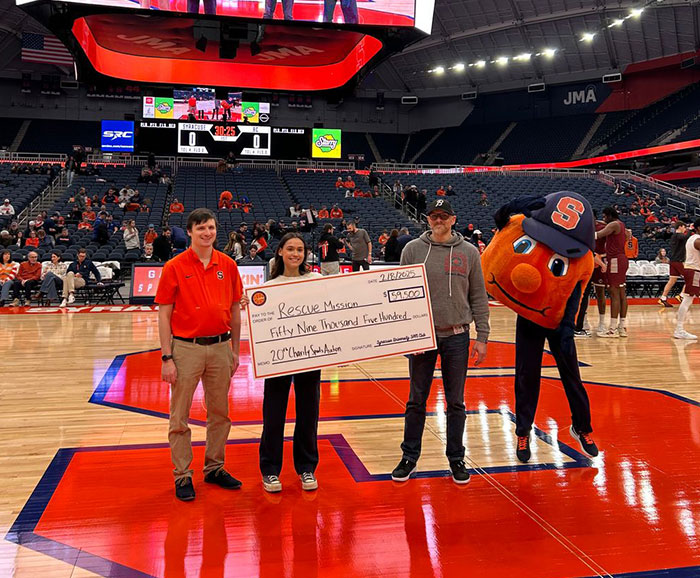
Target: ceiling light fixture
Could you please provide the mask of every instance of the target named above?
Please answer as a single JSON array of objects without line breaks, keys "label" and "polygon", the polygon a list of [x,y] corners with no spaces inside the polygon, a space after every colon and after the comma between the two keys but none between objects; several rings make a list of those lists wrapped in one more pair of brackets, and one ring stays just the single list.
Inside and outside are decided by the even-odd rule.
[{"label": "ceiling light fixture", "polygon": [[582,35],[581,40],[581,41],[588,42],[592,42],[596,35],[595,33],[587,32]]},{"label": "ceiling light fixture", "polygon": [[484,68],[486,65],[486,61],[484,60],[479,60],[474,63],[474,65],[478,68]]},{"label": "ceiling light fixture", "polygon": [[644,8],[639,8],[631,10],[630,15],[632,17],[636,18],[640,17],[643,12],[644,12]]},{"label": "ceiling light fixture", "polygon": [[500,57],[495,60],[495,63],[501,66],[504,66],[508,64],[509,59],[506,57]]},{"label": "ceiling light fixture", "polygon": [[513,57],[513,60],[518,61],[529,61],[531,58],[531,53],[523,53]]},{"label": "ceiling light fixture", "polygon": [[445,71],[444,67],[442,66],[437,66],[436,68],[431,71],[432,72],[439,75],[444,73]]},{"label": "ceiling light fixture", "polygon": [[457,72],[461,72],[465,70],[465,64],[463,63],[457,63],[451,68]]},{"label": "ceiling light fixture", "polygon": [[552,58],[554,57],[556,53],[556,49],[548,48],[543,50],[542,55],[546,57],[547,58]]}]

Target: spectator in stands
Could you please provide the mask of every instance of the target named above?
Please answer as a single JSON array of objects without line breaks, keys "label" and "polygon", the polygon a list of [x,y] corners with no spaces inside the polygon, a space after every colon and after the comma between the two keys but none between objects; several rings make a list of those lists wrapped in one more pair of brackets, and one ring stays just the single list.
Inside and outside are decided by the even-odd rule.
[{"label": "spectator in stands", "polygon": [[1,231],[0,232],[0,247],[5,248],[14,244],[14,242],[8,230],[3,230]]},{"label": "spectator in stands", "polygon": [[259,257],[256,245],[251,245],[248,251],[248,255],[239,261],[238,263],[242,265],[251,264],[257,264],[264,263],[263,259]]},{"label": "spectator in stands", "polygon": [[160,261],[165,262],[171,258],[172,252],[171,231],[169,227],[164,226],[161,235],[157,236],[153,243],[153,253]]},{"label": "spectator in stands", "polygon": [[247,223],[243,222],[239,224],[238,232],[243,238],[247,243],[249,236]]},{"label": "spectator in stands", "polygon": [[399,180],[396,180],[393,185],[392,188],[393,193],[398,196],[402,194],[403,190],[403,186]]},{"label": "spectator in stands", "polygon": [[330,218],[329,212],[326,205],[323,205],[319,212],[317,217],[319,220],[326,219]]},{"label": "spectator in stands", "polygon": [[427,204],[427,189],[422,189],[418,194],[416,204],[417,215],[419,216],[425,213],[426,208]]},{"label": "spectator in stands", "polygon": [[74,223],[78,223],[82,221],[82,211],[77,205],[73,205],[69,217],[69,221],[73,222]]},{"label": "spectator in stands", "polygon": [[335,186],[336,190],[340,189],[344,189],[345,187],[343,180],[343,179],[340,175],[337,179],[336,183],[335,181]]},{"label": "spectator in stands", "polygon": [[479,206],[484,206],[484,207],[489,205],[487,193],[484,191],[481,192],[479,203],[478,201]]},{"label": "spectator in stands", "polygon": [[479,251],[479,255],[483,253],[486,247],[486,243],[483,241],[483,236],[481,230],[476,230],[475,229],[470,241]]},{"label": "spectator in stands", "polygon": [[126,185],[126,186],[122,188],[119,192],[118,201],[120,208],[125,208],[129,202],[134,192],[130,185]]},{"label": "spectator in stands", "polygon": [[343,184],[344,188],[352,192],[355,189],[356,185],[354,181],[350,175],[348,175],[345,180]]},{"label": "spectator in stands", "polygon": [[148,229],[145,234],[144,237],[144,244],[151,244],[151,246],[157,237],[158,237],[154,224],[149,224]]},{"label": "spectator in stands", "polygon": [[67,228],[64,227],[61,231],[56,237],[56,245],[66,246],[70,246],[72,243],[72,239]]},{"label": "spectator in stands", "polygon": [[343,211],[335,204],[334,204],[331,209],[330,214],[330,218],[333,219],[342,219],[343,217]]},{"label": "spectator in stands", "polygon": [[444,185],[440,185],[436,191],[436,196],[437,196],[441,197],[446,196],[446,191],[444,187]]},{"label": "spectator in stands", "polygon": [[24,247],[29,247],[38,248],[40,240],[39,239],[36,230],[31,229],[27,237],[24,242]]},{"label": "spectator in stands", "polygon": [[137,230],[134,219],[125,220],[125,224],[123,228],[123,238],[125,245],[126,250],[140,249],[140,242],[138,228]]},{"label": "spectator in stands", "polygon": [[170,213],[184,213],[184,205],[176,198],[174,198],[173,201],[170,206]]},{"label": "spectator in stands", "polygon": [[242,259],[245,253],[245,239],[235,231],[231,231],[229,234],[228,241],[223,251],[225,253],[231,257],[236,261],[238,261]]},{"label": "spectator in stands", "polygon": [[464,238],[467,242],[471,242],[471,239],[474,233],[474,225],[470,222],[465,229],[463,233]]},{"label": "spectator in stands", "polygon": [[399,231],[399,236],[397,242],[398,246],[399,256],[400,256],[404,248],[413,238],[410,234],[408,228],[402,227]]},{"label": "spectator in stands", "polygon": [[381,247],[384,247],[389,238],[389,235],[386,229],[384,229],[378,238],[378,242]]},{"label": "spectator in stands", "polygon": [[9,199],[5,198],[3,203],[0,207],[0,216],[15,216],[15,210]]},{"label": "spectator in stands", "polygon": [[51,253],[51,260],[43,268],[41,279],[41,284],[39,290],[40,294],[49,302],[54,301],[58,301],[59,297],[59,291],[62,291],[63,281],[67,272],[67,263],[62,262],[60,250],[53,250]]},{"label": "spectator in stands", "polygon": [[302,209],[301,204],[298,203],[293,206],[289,206],[289,216],[294,219],[300,217],[302,213]]},{"label": "spectator in stands", "polygon": [[9,227],[8,232],[13,241],[13,244],[20,245],[23,234],[21,230],[19,229],[19,225],[17,221],[12,221]]},{"label": "spectator in stands", "polygon": [[8,250],[3,250],[0,254],[0,306],[4,306],[5,302],[9,300],[10,296],[10,291],[17,274],[19,267],[19,263],[14,262],[12,259],[12,253]]},{"label": "spectator in stands", "polygon": [[95,220],[96,219],[96,215],[95,211],[90,208],[88,208],[82,213],[82,217],[84,220],[86,219],[91,222]]},{"label": "spectator in stands", "polygon": [[347,223],[346,244],[352,252],[352,271],[369,270],[369,266],[372,261],[372,245],[371,240],[366,230],[358,227],[354,221]]},{"label": "spectator in stands", "polygon": [[416,210],[416,207],[418,199],[418,190],[415,184],[410,186],[411,187],[407,187],[403,193],[403,202],[404,206],[410,206],[412,210]]},{"label": "spectator in stands", "polygon": [[667,252],[665,248],[660,248],[658,252],[654,261],[655,264],[670,264],[670,260],[668,256],[667,257]]},{"label": "spectator in stands", "polygon": [[658,218],[653,212],[649,211],[647,217],[646,215],[645,222],[648,223],[659,223],[659,219]]},{"label": "spectator in stands", "polygon": [[20,305],[20,295],[23,290],[27,302],[31,301],[31,294],[39,284],[42,269],[42,265],[38,260],[38,253],[34,251],[30,251],[27,256],[28,260],[20,264],[18,271],[12,285],[11,291],[13,299],[12,305],[16,307]]},{"label": "spectator in stands", "polygon": [[626,236],[625,253],[628,259],[636,259],[639,253],[638,242],[637,238],[632,235],[632,229],[626,228],[625,232]]},{"label": "spectator in stands", "polygon": [[384,258],[385,262],[399,262],[400,260],[401,249],[398,244],[399,230],[393,228],[386,243],[383,248],[384,252]]},{"label": "spectator in stands", "polygon": [[219,196],[218,208],[223,209],[232,210],[232,202],[233,196],[231,192],[225,189]]},{"label": "spectator in stands", "polygon": [[87,218],[83,218],[83,220],[78,224],[77,229],[80,230],[92,231],[93,227],[91,223],[89,222]]},{"label": "spectator in stands", "polygon": [[72,262],[68,267],[63,286],[63,299],[59,307],[66,307],[66,305],[74,303],[75,299],[75,290],[86,286],[90,278],[90,274],[94,275],[96,282],[101,285],[101,276],[98,270],[92,261],[87,258],[87,250],[84,248],[80,248],[77,255],[77,260]]},{"label": "spectator in stands", "polygon": [[142,262],[159,262],[159,259],[154,255],[153,246],[152,244],[144,244],[144,248],[143,253],[139,261]]},{"label": "spectator in stands", "polygon": [[58,220],[60,217],[60,213],[54,213],[51,218],[47,216],[46,211],[42,212],[44,220],[43,227],[48,236],[54,237],[58,234],[59,230]]},{"label": "spectator in stands", "polygon": [[335,275],[340,274],[340,267],[339,262],[340,258],[338,252],[344,248],[343,242],[333,235],[334,227],[329,223],[324,225],[323,230],[318,245],[320,251],[321,269],[322,276]]},{"label": "spectator in stands", "polygon": [[111,187],[106,194],[102,197],[102,204],[117,204],[119,199],[115,188]]},{"label": "spectator in stands", "polygon": [[446,196],[454,196],[456,195],[456,191],[453,189],[452,185],[448,185],[446,190],[445,193]]},{"label": "spectator in stands", "polygon": [[53,237],[47,235],[45,229],[41,229],[37,231],[37,237],[39,241],[37,248],[47,251],[53,249],[54,245]]}]

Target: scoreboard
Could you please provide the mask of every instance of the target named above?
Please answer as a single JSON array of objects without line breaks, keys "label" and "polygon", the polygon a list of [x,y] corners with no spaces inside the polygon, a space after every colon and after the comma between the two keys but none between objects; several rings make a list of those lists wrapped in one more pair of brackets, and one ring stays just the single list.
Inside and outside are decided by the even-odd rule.
[{"label": "scoreboard", "polygon": [[136,139],[137,151],[142,154],[170,155],[177,154],[205,157],[224,158],[232,151],[237,158],[252,158],[290,160],[310,157],[312,130],[305,128],[285,128],[246,124],[236,124],[217,122],[196,122],[156,121],[150,120],[138,123]]},{"label": "scoreboard", "polygon": [[237,156],[271,157],[271,127],[267,126],[205,123],[188,123],[178,124],[178,154],[193,154],[204,156],[224,157],[231,151]]}]

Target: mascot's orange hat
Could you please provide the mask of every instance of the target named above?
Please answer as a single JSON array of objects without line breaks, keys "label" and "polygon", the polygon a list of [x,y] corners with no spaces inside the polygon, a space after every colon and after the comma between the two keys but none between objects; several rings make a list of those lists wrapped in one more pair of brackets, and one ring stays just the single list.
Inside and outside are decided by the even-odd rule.
[{"label": "mascot's orange hat", "polygon": [[501,208],[494,216],[499,230],[482,255],[482,266],[487,290],[491,295],[523,317],[546,328],[555,329],[561,323],[567,303],[577,284],[581,283],[581,296],[592,274],[594,264],[593,253],[595,233],[593,211],[588,201],[578,193],[563,191],[541,197],[520,197]]}]

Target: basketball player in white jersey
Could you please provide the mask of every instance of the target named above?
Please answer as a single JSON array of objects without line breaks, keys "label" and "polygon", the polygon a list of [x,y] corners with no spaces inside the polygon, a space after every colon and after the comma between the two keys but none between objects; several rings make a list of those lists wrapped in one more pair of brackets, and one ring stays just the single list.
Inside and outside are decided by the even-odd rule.
[{"label": "basketball player in white jersey", "polygon": [[677,325],[672,337],[678,339],[685,339],[694,340],[698,337],[686,331],[683,326],[685,320],[694,298],[700,295],[700,219],[697,219],[694,224],[694,229],[693,233],[686,242],[686,254],[683,274],[685,282],[684,288],[681,294],[682,301],[678,311]]}]

